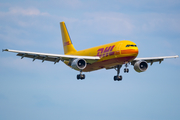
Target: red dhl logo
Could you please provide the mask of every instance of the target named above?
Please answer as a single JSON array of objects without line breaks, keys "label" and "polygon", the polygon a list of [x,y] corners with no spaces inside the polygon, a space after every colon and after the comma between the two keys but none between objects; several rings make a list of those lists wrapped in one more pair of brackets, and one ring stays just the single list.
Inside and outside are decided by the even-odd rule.
[{"label": "red dhl logo", "polygon": [[64,46],[70,45],[72,43],[69,41],[65,42],[64,41]]},{"label": "red dhl logo", "polygon": [[97,50],[97,56],[101,57],[105,57],[110,56],[115,54],[116,53],[112,51],[115,46],[115,45],[111,46],[105,48],[101,48]]}]

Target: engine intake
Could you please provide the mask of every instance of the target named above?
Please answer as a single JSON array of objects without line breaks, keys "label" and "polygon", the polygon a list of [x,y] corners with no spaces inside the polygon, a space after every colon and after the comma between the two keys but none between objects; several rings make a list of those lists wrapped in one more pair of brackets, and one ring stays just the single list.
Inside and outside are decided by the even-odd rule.
[{"label": "engine intake", "polygon": [[71,67],[76,70],[81,70],[85,69],[87,64],[85,60],[83,59],[74,59],[71,64]]},{"label": "engine intake", "polygon": [[134,68],[136,72],[142,72],[146,71],[148,67],[148,63],[145,61],[138,61],[134,64]]}]

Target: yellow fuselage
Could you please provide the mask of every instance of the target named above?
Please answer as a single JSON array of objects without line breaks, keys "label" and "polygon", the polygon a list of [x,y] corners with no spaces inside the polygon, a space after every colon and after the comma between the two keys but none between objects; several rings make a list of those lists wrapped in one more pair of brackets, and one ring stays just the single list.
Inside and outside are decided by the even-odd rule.
[{"label": "yellow fuselage", "polygon": [[88,64],[86,68],[82,71],[84,72],[88,72],[104,68],[109,68],[113,67],[117,65],[121,65],[129,62],[133,60],[137,57],[138,53],[138,48],[135,43],[127,40],[122,40],[124,41],[120,41],[103,45],[87,49],[79,51],[74,52],[70,52],[65,55],[70,55],[87,56],[99,56],[101,59],[94,63],[90,64]]}]

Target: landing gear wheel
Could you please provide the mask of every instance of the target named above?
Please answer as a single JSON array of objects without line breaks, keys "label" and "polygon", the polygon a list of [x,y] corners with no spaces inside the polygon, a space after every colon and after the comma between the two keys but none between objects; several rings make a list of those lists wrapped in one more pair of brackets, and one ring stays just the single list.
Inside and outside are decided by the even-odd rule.
[{"label": "landing gear wheel", "polygon": [[85,79],[85,74],[82,74],[82,79],[80,80]]},{"label": "landing gear wheel", "polygon": [[117,76],[114,76],[114,81],[118,80],[117,79]]},{"label": "landing gear wheel", "polygon": [[118,76],[118,81],[122,80],[122,76]]},{"label": "landing gear wheel", "polygon": [[81,79],[80,78],[80,75],[77,75],[77,80]]},{"label": "landing gear wheel", "polygon": [[82,70],[80,70],[80,74],[77,75],[77,80],[81,79],[81,80],[85,79],[85,74],[82,74]]},{"label": "landing gear wheel", "polygon": [[127,69],[126,67],[124,70],[124,73],[128,73],[129,71],[128,67]]},{"label": "landing gear wheel", "polygon": [[114,81],[117,81],[115,80],[120,81],[122,80],[122,76],[114,76]]},{"label": "landing gear wheel", "polygon": [[114,81],[118,80],[116,81],[118,81],[122,80],[122,76],[120,75],[119,77],[120,71],[120,67],[121,69],[122,65],[117,65],[115,68],[116,72],[117,70],[117,74],[118,75],[114,76]]},{"label": "landing gear wheel", "polygon": [[126,73],[126,67],[124,70],[124,73]]},{"label": "landing gear wheel", "polygon": [[78,81],[80,78],[81,80],[85,79],[85,74],[78,74],[77,77]]}]

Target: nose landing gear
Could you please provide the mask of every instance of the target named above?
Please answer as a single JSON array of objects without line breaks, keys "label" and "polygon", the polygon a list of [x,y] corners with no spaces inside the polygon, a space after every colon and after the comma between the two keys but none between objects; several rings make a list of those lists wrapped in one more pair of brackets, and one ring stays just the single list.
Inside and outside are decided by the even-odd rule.
[{"label": "nose landing gear", "polygon": [[125,67],[127,68],[124,68],[124,73],[128,73],[129,71],[128,67],[127,69],[128,65],[126,62]]}]

